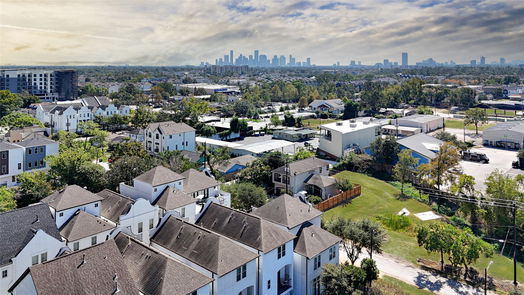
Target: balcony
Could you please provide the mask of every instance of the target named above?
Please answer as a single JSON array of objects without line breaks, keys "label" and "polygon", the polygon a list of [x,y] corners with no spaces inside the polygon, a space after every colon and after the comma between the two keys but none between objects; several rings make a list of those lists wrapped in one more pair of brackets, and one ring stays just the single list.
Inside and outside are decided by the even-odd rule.
[{"label": "balcony", "polygon": [[276,294],[280,295],[286,292],[291,290],[292,286],[290,279],[288,282],[284,281],[279,281],[278,288],[278,293]]},{"label": "balcony", "polygon": [[277,279],[277,294],[280,295],[285,293],[291,290],[292,288],[292,282],[290,272],[291,274],[291,265],[285,265],[279,272],[278,270]]}]

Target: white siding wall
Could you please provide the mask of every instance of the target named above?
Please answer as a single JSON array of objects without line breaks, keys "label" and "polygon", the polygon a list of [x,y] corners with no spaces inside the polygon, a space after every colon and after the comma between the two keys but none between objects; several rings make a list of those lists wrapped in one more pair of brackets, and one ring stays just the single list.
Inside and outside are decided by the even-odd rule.
[{"label": "white siding wall", "polygon": [[12,294],[15,295],[37,295],[37,292],[30,273],[18,284],[18,286],[13,290]]},{"label": "white siding wall", "polygon": [[319,148],[324,151],[337,157],[341,157],[343,155],[343,151],[349,146],[353,144],[356,144],[362,149],[369,147],[371,143],[375,140],[378,126],[370,125],[370,127],[362,129],[355,130],[351,132],[343,134],[343,133],[334,130],[328,129],[324,130],[330,130],[332,135],[331,141],[322,136],[320,138]]},{"label": "white siding wall", "polygon": [[79,243],[79,247],[78,250],[81,250],[92,246],[92,237],[96,236],[97,238],[96,244],[99,244],[107,240],[109,235],[113,229],[107,231],[91,236],[74,241],[71,241],[67,242],[67,246],[72,250],[74,249],[74,243],[77,242]]},{"label": "white siding wall", "polygon": [[[277,277],[278,271],[282,269],[283,273],[285,265],[289,265],[289,274],[293,284],[294,283],[293,276],[293,245],[294,241],[292,240],[286,243],[285,256],[279,259],[278,258],[278,248],[271,251],[262,255],[260,259],[262,273],[260,277],[260,286],[261,294],[266,295],[274,295],[278,294],[278,281]],[[269,289],[267,288],[269,279],[271,282],[271,288]]]},{"label": "white siding wall", "polygon": [[[153,220],[153,229],[158,225],[159,219],[159,210],[158,206],[152,206],[147,200],[140,198],[133,205],[128,213],[128,214],[120,216],[120,222],[119,227],[128,228],[135,235],[139,236],[144,243],[149,244],[150,234],[150,227],[149,229],[150,220]],[[141,221],[142,223],[142,233],[138,233],[138,226]]]},{"label": "white siding wall", "polygon": [[81,210],[91,214],[97,217],[100,216],[100,210],[101,204],[99,200],[98,202],[94,202],[83,206],[77,207],[72,208],[56,212],[55,220],[56,222],[57,227],[60,228],[77,210]]}]

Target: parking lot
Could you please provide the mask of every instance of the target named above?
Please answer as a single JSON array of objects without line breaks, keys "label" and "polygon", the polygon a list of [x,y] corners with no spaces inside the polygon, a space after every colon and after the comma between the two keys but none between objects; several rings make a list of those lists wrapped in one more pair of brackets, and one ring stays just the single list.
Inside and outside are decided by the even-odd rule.
[{"label": "parking lot", "polygon": [[524,174],[524,170],[514,169],[512,167],[512,162],[517,160],[517,152],[508,150],[499,149],[483,147],[473,148],[470,151],[486,154],[490,161],[489,164],[484,164],[468,161],[461,161],[461,165],[464,173],[475,177],[476,185],[476,189],[479,190],[484,191],[486,187],[484,183],[489,174],[497,169],[505,173],[507,173],[513,176],[519,174]]}]

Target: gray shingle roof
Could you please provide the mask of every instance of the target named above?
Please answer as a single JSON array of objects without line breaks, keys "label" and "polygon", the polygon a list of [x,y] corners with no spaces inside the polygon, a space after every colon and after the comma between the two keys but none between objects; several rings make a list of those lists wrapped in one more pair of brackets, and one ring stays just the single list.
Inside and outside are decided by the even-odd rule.
[{"label": "gray shingle roof", "polygon": [[38,230],[42,230],[58,240],[61,240],[60,234],[57,228],[48,206],[42,203],[36,204],[6,212],[0,214],[0,266],[9,263],[10,259],[16,256],[34,236]]},{"label": "gray shingle roof", "polygon": [[101,202],[101,216],[115,223],[118,223],[121,215],[124,215],[128,213],[134,203],[134,200],[117,193],[108,189],[104,189],[104,190],[96,194],[103,198]]},{"label": "gray shingle roof", "polygon": [[424,133],[420,133],[398,140],[398,144],[404,147],[416,152],[432,160],[436,155],[434,151],[429,148],[433,149],[439,147],[443,144],[443,141],[428,135]]},{"label": "gray shingle roof", "polygon": [[186,295],[210,283],[214,280],[206,276],[180,262],[174,259],[162,254],[156,250],[149,247],[129,236],[123,233],[119,233],[114,239],[122,255],[126,265],[139,290],[146,295]]},{"label": "gray shingle roof", "polygon": [[174,217],[171,215],[150,240],[155,243],[192,262],[220,276],[228,273],[258,257],[258,255],[233,242],[228,239],[203,228]]},{"label": "gray shingle roof", "polygon": [[293,228],[323,214],[322,212],[304,203],[297,198],[286,194],[284,194],[261,207],[254,210],[252,214],[260,217],[277,224],[285,226],[289,229]]},{"label": "gray shingle roof", "polygon": [[333,177],[316,174],[310,178],[305,182],[308,184],[314,185],[321,188],[325,188],[334,185],[336,185],[336,179]]},{"label": "gray shingle roof", "polygon": [[211,177],[207,176],[205,173],[198,171],[194,169],[190,169],[182,173],[182,176],[185,178],[184,183],[183,191],[189,194],[196,192],[219,185],[218,181],[217,181]]},{"label": "gray shingle roof", "polygon": [[295,238],[294,235],[259,217],[225,207],[212,202],[200,217],[196,224],[241,243],[266,253]]},{"label": "gray shingle roof", "polygon": [[[33,280],[36,290],[39,295],[73,294],[79,295],[98,294],[138,294],[138,290],[130,274],[114,241],[110,240],[103,243],[59,257],[59,258],[35,265],[29,268],[29,272]],[[25,276],[24,274],[11,288],[11,291]],[[120,292],[116,293],[117,287]]]},{"label": "gray shingle roof", "polygon": [[[301,160],[292,162],[288,164],[290,174],[295,174],[293,173],[299,174],[303,173],[320,168],[321,167],[325,167],[329,166],[329,163],[321,159],[314,157],[313,157]],[[274,172],[283,173],[285,173],[285,170],[286,166],[282,166],[272,171]]]},{"label": "gray shingle roof", "polygon": [[185,177],[163,166],[157,166],[142,174],[135,178],[135,179],[149,184],[153,186],[157,186],[176,181],[184,179]]},{"label": "gray shingle roof", "polygon": [[57,211],[60,211],[76,207],[103,200],[103,198],[77,185],[69,185],[63,189],[54,193],[47,197],[41,201],[45,203]]},{"label": "gray shingle roof", "polygon": [[493,132],[502,131],[500,132],[507,131],[512,131],[520,133],[524,133],[524,122],[522,121],[510,121],[506,122],[503,122],[496,125],[488,128],[483,131]]},{"label": "gray shingle roof", "polygon": [[185,193],[172,187],[168,186],[164,190],[161,194],[153,203],[153,205],[157,205],[161,208],[168,211],[182,207],[196,202],[196,199]]},{"label": "gray shingle roof", "polygon": [[0,151],[3,151],[12,149],[16,149],[20,148],[21,149],[22,147],[15,144],[10,143],[2,141],[0,141]]},{"label": "gray shingle roof", "polygon": [[298,237],[295,244],[294,252],[306,257],[310,259],[316,256],[330,247],[341,241],[340,238],[317,226],[312,225],[311,223],[306,223],[301,229],[298,233]]},{"label": "gray shingle roof", "polygon": [[257,158],[251,155],[245,155],[233,158],[232,158],[227,161],[221,165],[217,167],[217,170],[223,173],[227,172],[230,169],[235,165],[247,166],[248,165],[252,162],[257,159]]},{"label": "gray shingle roof", "polygon": [[162,134],[166,135],[182,133],[195,131],[196,130],[192,127],[184,123],[177,123],[173,121],[165,121],[167,122],[151,123],[146,127],[151,130],[159,129]]},{"label": "gray shingle roof", "polygon": [[92,236],[115,228],[115,225],[113,225],[108,222],[94,216],[81,210],[77,210],[71,217],[60,229],[60,235],[68,241],[76,241],[80,239]]},{"label": "gray shingle roof", "polygon": [[41,136],[39,136],[36,135],[31,137],[17,143],[19,145],[25,147],[29,147],[40,146],[57,143],[57,142],[40,135]]}]

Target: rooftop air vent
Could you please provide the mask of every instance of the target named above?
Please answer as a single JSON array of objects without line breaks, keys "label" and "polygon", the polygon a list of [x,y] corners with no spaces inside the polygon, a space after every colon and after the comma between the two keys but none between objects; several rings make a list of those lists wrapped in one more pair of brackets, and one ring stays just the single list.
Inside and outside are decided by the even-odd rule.
[{"label": "rooftop air vent", "polygon": [[336,126],[342,126],[343,124],[343,122],[336,122]]},{"label": "rooftop air vent", "polygon": [[357,126],[357,124],[355,123],[351,123],[350,126],[350,128],[356,128]]}]

